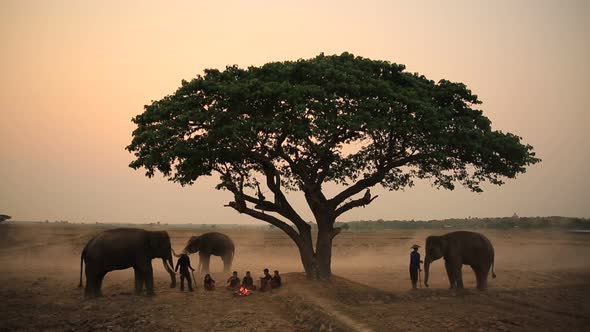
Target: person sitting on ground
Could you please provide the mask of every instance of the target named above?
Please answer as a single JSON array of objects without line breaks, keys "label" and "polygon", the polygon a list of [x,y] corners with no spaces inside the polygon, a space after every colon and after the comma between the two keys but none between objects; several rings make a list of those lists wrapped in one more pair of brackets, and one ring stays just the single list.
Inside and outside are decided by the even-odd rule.
[{"label": "person sitting on ground", "polygon": [[194,271],[194,270],[190,264],[190,259],[187,254],[181,254],[179,259],[178,260],[175,268],[175,272],[177,272],[180,266],[180,290],[184,292],[184,281],[186,278],[188,285],[189,291],[193,291],[192,279],[188,270],[190,269],[190,270]]},{"label": "person sitting on ground", "polygon": [[271,288],[273,289],[281,287],[282,281],[281,283],[281,278],[278,270],[275,270],[270,282]]},{"label": "person sitting on ground", "polygon": [[270,269],[266,268],[262,271],[264,272],[264,276],[260,278],[260,290],[263,291],[270,290],[271,288],[270,281],[272,278],[270,274],[269,275],[269,270]]},{"label": "person sitting on ground", "polygon": [[247,271],[245,276],[242,281],[242,286],[249,290],[255,290],[256,288],[256,286],[254,284],[253,279],[251,276],[251,275],[250,271]]},{"label": "person sitting on ground", "polygon": [[231,290],[235,290],[239,289],[240,283],[240,279],[239,279],[237,271],[233,271],[233,275],[228,278],[227,283],[226,289]]},{"label": "person sitting on ground", "polygon": [[215,286],[215,280],[212,279],[210,275],[211,274],[206,274],[204,278],[204,286],[205,290],[214,290]]}]

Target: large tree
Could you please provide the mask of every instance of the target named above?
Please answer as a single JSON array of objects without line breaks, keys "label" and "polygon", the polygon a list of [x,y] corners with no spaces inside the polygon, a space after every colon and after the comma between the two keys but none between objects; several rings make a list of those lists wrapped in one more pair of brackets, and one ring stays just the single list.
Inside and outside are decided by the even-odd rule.
[{"label": "large tree", "polygon": [[[525,172],[525,167],[538,162],[531,146],[523,144],[519,136],[492,130],[489,119],[474,107],[481,102],[464,84],[442,80],[437,83],[421,75],[405,72],[405,66],[385,61],[376,61],[345,53],[332,56],[320,55],[313,59],[270,63],[246,69],[231,65],[224,70],[206,69],[203,75],[186,82],[173,94],[145,106],[145,111],[132,120],[138,126],[127,149],[136,156],[129,166],[135,169],[144,168],[149,178],[159,171],[167,178],[182,185],[191,185],[201,176],[219,174],[220,180],[217,189],[229,190],[234,198],[227,206],[280,228],[297,244],[307,277],[323,279],[330,277],[332,240],[341,230],[334,226],[336,220],[349,210],[370,204],[374,199],[368,188],[379,184],[391,191],[412,186],[415,179],[429,179],[435,187],[452,190],[457,183],[475,192],[480,192],[482,182],[502,185],[504,180]],[[317,224],[317,240],[314,248],[310,226],[292,206],[286,194],[290,190],[303,192]],[[330,182],[339,184],[342,190],[332,197],[326,197],[322,185]]]}]

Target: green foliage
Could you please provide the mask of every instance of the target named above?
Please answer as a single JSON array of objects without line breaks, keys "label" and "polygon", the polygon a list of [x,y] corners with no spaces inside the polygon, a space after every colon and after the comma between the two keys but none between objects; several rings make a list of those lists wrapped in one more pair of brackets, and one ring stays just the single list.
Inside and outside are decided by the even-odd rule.
[{"label": "green foliage", "polygon": [[586,230],[590,230],[590,219],[580,218],[572,218],[566,217],[552,216],[550,217],[523,217],[483,218],[455,219],[421,221],[407,220],[399,220],[355,221],[341,224],[347,224],[349,229],[354,230],[374,230],[397,229],[476,229],[480,228],[499,229],[531,229],[556,228]]},{"label": "green foliage", "polygon": [[221,174],[219,189],[254,187],[258,182],[255,174],[268,174],[268,168],[275,168],[284,188],[299,190],[321,187],[322,182],[333,182],[349,185],[364,179],[368,187],[379,183],[392,191],[412,185],[415,178],[431,179],[434,186],[453,190],[456,182],[474,191],[481,191],[480,184],[485,181],[500,185],[504,180],[525,172],[525,167],[539,162],[531,146],[521,143],[521,138],[513,134],[492,130],[490,121],[476,107],[481,101],[463,84],[444,80],[434,82],[421,75],[404,72],[405,66],[385,61],[376,61],[344,53],[332,56],[320,55],[312,59],[269,63],[259,67],[240,68],[231,65],[224,70],[208,69],[203,75],[186,82],[173,94],[145,106],[145,111],[132,120],[138,126],[127,149],[136,156],[130,166],[135,169],[145,168],[147,177],[159,171],[171,180],[183,185],[191,184],[200,177],[217,172]]}]

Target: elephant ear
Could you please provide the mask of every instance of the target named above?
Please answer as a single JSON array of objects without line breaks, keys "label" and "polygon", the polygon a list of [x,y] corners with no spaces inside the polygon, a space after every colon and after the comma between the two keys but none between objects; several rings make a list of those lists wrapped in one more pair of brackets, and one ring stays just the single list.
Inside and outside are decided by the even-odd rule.
[{"label": "elephant ear", "polygon": [[149,233],[149,237],[148,244],[150,248],[153,257],[159,257],[158,254],[163,253],[166,249],[166,243],[169,242],[169,237],[166,231],[154,231]]},{"label": "elephant ear", "polygon": [[186,245],[184,250],[189,253],[193,253],[197,251],[200,246],[200,242],[201,238],[200,236],[192,236],[188,241]]}]

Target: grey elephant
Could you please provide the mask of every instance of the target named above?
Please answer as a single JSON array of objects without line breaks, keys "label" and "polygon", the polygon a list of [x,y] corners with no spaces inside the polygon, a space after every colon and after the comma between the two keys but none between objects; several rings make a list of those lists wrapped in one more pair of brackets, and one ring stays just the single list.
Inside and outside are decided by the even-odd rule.
[{"label": "grey elephant", "polygon": [[[232,263],[235,251],[235,247],[233,242],[227,235],[216,232],[212,232],[208,233],[205,233],[199,236],[195,236],[191,237],[184,248],[183,253],[189,254],[199,252],[199,264],[197,270],[205,273],[209,273],[210,256],[213,255],[221,257],[224,264],[224,272],[228,272],[231,268]],[[181,256],[175,253],[173,254],[177,257]]]},{"label": "grey elephant", "polygon": [[101,284],[107,272],[133,267],[135,275],[135,291],[138,295],[145,288],[148,296],[153,295],[153,273],[151,261],[155,258],[161,258],[166,271],[170,274],[171,282],[170,288],[174,288],[176,284],[176,275],[172,267],[172,259],[170,239],[168,233],[164,231],[147,231],[142,229],[128,228],[120,228],[107,230],[93,237],[86,245],[81,254],[80,269],[80,283],[78,287],[82,287],[82,268],[84,262],[86,279],[85,296],[90,297],[101,295]]},{"label": "grey elephant", "polygon": [[428,287],[430,264],[434,261],[444,257],[445,265],[451,289],[456,288],[463,289],[462,270],[462,265],[470,265],[475,273],[477,282],[477,288],[484,291],[487,287],[487,282],[488,274],[491,267],[493,279],[495,278],[494,267],[494,249],[489,239],[480,233],[464,231],[456,231],[440,236],[429,236],[426,240],[426,256],[424,260],[425,278],[425,286]]}]

